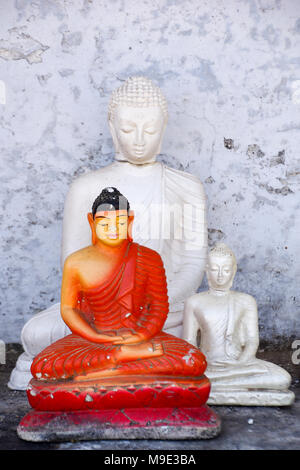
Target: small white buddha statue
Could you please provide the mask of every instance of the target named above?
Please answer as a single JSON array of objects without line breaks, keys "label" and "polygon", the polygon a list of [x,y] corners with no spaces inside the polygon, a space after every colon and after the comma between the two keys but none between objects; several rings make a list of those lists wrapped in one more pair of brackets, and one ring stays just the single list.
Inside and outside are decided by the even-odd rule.
[{"label": "small white buddha statue", "polygon": [[294,393],[288,390],[291,382],[291,376],[285,370],[274,364],[256,358],[259,341],[257,306],[255,299],[247,294],[230,290],[237,270],[237,265],[234,253],[224,243],[219,243],[209,252],[206,271],[210,291],[201,292],[190,297],[185,301],[183,338],[195,346],[199,347],[206,357],[208,365],[206,373],[212,384],[211,393],[208,403],[220,405],[250,405],[279,406],[290,405],[294,400]]},{"label": "small white buddha statue", "polygon": [[[151,80],[143,77],[131,77],[113,92],[109,106],[109,125],[116,153],[113,163],[96,171],[85,174],[73,182],[65,202],[61,260],[63,265],[66,257],[72,253],[89,245],[90,237],[86,216],[92,203],[101,190],[106,187],[116,187],[131,201],[136,223],[133,236],[136,242],[153,249],[161,255],[166,270],[170,308],[170,312],[164,328],[166,332],[181,337],[182,331],[184,300],[187,295],[192,295],[201,283],[204,273],[207,251],[206,203],[203,187],[198,178],[193,175],[167,167],[155,159],[159,153],[168,117],[166,100],[161,91]],[[50,344],[71,332],[62,320],[59,303],[31,318],[25,325],[21,336],[24,352],[19,358],[10,378],[9,387],[13,389],[25,389],[31,377],[30,368],[33,357]]]}]

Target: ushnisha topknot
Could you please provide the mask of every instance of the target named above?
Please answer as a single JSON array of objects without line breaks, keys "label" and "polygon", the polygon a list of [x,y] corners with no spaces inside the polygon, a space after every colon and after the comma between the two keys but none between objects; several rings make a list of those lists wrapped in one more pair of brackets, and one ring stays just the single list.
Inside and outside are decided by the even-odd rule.
[{"label": "ushnisha topknot", "polygon": [[129,213],[130,209],[130,205],[126,197],[122,195],[118,189],[114,187],[107,187],[102,190],[100,194],[95,200],[93,204],[92,209],[93,218],[95,218],[95,214],[100,211],[108,211],[125,210]]},{"label": "ushnisha topknot", "polygon": [[234,265],[237,265],[236,259],[234,254],[232,250],[224,243],[223,243],[219,242],[221,243],[216,243],[214,247],[209,251],[209,256],[214,255],[221,257],[230,257],[232,260]]},{"label": "ushnisha topknot", "polygon": [[168,118],[167,102],[159,87],[154,84],[150,79],[142,76],[134,76],[128,78],[120,87],[113,91],[109,104],[108,117],[111,122],[113,120],[115,108],[119,105],[123,105],[133,107],[142,107],[159,106],[161,109],[166,119]]}]

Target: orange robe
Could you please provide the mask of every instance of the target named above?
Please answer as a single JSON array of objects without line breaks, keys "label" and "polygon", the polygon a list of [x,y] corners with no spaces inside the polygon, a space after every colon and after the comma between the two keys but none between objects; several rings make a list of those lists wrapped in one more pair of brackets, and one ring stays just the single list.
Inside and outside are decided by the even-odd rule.
[{"label": "orange robe", "polygon": [[163,346],[163,355],[156,357],[144,359],[137,359],[125,362],[117,362],[116,353],[121,346],[110,343],[94,343],[76,334],[71,334],[57,341],[43,350],[33,361],[31,369],[33,377],[39,380],[58,380],[71,379],[76,376],[107,369],[117,369],[119,376],[137,375],[152,376],[158,375],[184,377],[198,377],[204,374],[206,366],[205,357],[199,350],[183,340],[161,331],[168,314],[168,305],[167,286],[165,272],[161,258],[157,252],[135,243],[128,242],[127,250],[117,270],[100,285],[94,288],[81,290],[78,300],[78,308],[87,321],[97,330],[107,333],[113,331],[118,335],[124,329],[130,329],[134,333],[141,333],[154,344],[159,341]]}]

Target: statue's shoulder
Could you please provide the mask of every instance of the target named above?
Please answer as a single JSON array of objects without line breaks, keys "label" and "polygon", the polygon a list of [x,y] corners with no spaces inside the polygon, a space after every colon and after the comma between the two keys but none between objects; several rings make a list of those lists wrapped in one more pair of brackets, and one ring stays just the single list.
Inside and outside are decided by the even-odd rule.
[{"label": "statue's shoulder", "polygon": [[72,181],[70,188],[70,190],[75,189],[85,188],[89,188],[92,185],[98,185],[99,183],[99,178],[108,177],[114,173],[114,163],[111,164],[100,168],[98,170],[87,172],[78,177]]},{"label": "statue's shoulder", "polygon": [[156,251],[143,245],[138,244],[133,242],[133,246],[136,248],[138,257],[147,264],[152,265],[154,264],[158,266],[162,266],[163,264],[162,258],[161,258],[160,254]]},{"label": "statue's shoulder", "polygon": [[177,187],[179,191],[184,191],[196,193],[198,197],[206,198],[203,185],[199,178],[196,176],[184,171],[175,169],[164,165],[164,169],[165,175],[167,182],[170,181],[170,183],[174,182]]},{"label": "statue's shoulder", "polygon": [[196,306],[201,307],[202,304],[205,303],[209,295],[209,291],[202,291],[204,292],[197,293],[187,298],[185,301],[186,306],[195,308],[198,307]]},{"label": "statue's shoulder", "polygon": [[87,260],[85,259],[89,259],[89,255],[93,250],[93,246],[91,245],[78,250],[70,254],[66,259],[64,264],[64,268],[73,268],[78,267],[81,262]]},{"label": "statue's shoulder", "polygon": [[231,291],[231,293],[235,301],[243,306],[243,307],[248,308],[255,309],[257,308],[257,304],[255,298],[252,296],[248,294],[236,291]]}]

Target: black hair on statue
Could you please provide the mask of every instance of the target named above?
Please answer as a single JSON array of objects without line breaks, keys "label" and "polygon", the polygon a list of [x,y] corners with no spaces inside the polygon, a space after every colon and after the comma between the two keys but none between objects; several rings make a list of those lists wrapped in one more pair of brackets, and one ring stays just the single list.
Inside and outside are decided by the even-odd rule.
[{"label": "black hair on statue", "polygon": [[127,211],[129,214],[130,206],[128,201],[119,191],[119,190],[113,187],[108,187],[103,189],[99,196],[95,200],[92,207],[92,214],[94,219],[96,212],[103,211],[128,210]]}]

